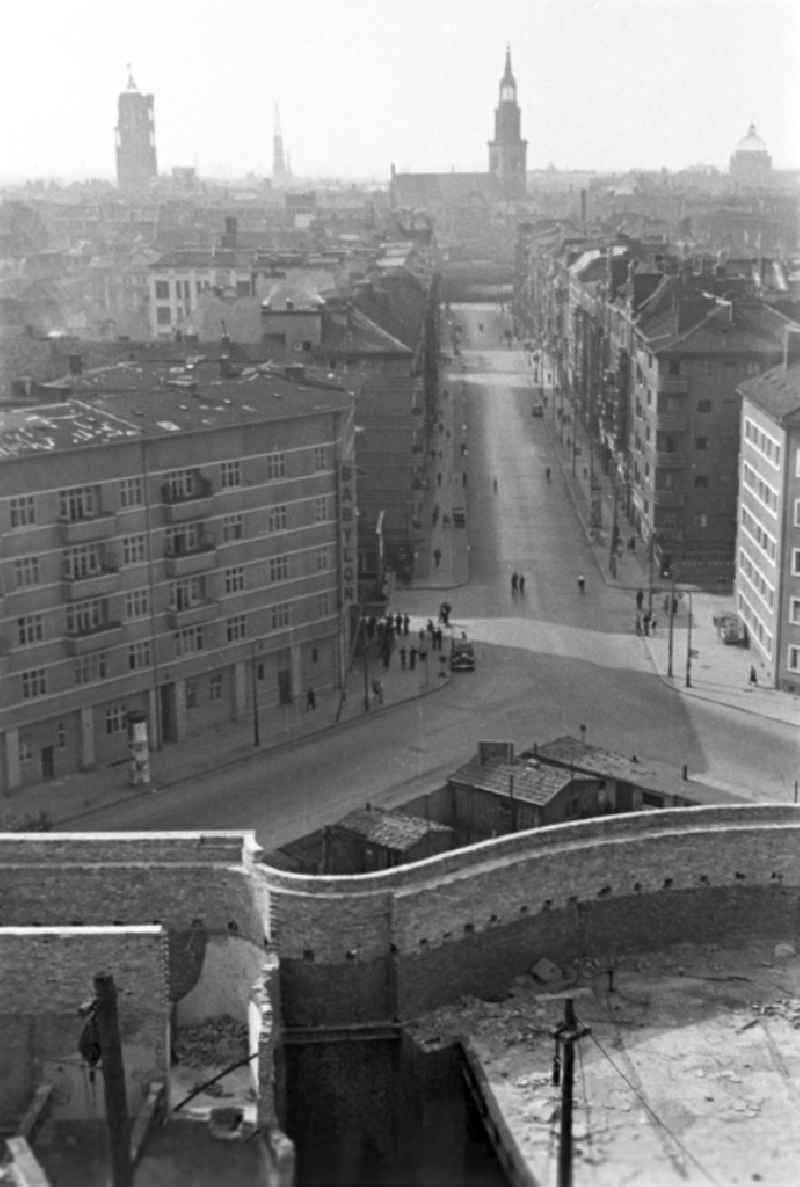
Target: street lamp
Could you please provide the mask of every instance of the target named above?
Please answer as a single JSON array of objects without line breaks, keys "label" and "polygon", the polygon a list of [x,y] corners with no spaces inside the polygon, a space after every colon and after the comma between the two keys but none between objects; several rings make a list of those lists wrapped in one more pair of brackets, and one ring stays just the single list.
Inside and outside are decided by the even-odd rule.
[{"label": "street lamp", "polygon": [[260,747],[260,730],[258,684],[258,676],[256,656],[257,652],[262,652],[264,648],[264,640],[256,640],[253,645],[251,657],[251,685],[253,705],[253,743],[254,747]]}]

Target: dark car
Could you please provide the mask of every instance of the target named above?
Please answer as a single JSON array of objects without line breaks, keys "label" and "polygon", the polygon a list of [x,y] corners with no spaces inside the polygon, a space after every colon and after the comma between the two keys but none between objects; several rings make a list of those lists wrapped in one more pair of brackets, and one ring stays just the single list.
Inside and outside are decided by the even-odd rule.
[{"label": "dark car", "polygon": [[451,671],[474,671],[476,666],[474,646],[468,639],[453,639],[452,643],[450,661],[450,667]]}]

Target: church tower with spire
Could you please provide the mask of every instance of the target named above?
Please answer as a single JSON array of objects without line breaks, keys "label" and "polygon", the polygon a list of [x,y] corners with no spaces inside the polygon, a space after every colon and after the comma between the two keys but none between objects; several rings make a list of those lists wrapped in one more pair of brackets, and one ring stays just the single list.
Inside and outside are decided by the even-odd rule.
[{"label": "church tower with spire", "polygon": [[489,171],[497,180],[504,195],[510,198],[524,197],[526,190],[526,163],[527,141],[521,138],[521,115],[517,97],[517,85],[512,71],[510,46],[507,46],[504,72],[499,85],[499,99],[495,114],[495,136],[489,143]]},{"label": "church tower with spire", "polygon": [[285,151],[281,129],[279,108],[276,102],[274,116],[273,153],[272,162],[272,183],[274,188],[283,188],[288,184],[290,177],[287,155]]}]

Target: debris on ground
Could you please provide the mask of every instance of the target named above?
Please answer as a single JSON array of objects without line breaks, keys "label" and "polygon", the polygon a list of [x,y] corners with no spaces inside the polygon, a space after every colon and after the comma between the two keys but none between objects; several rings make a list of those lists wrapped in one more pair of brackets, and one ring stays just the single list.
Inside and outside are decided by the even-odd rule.
[{"label": "debris on ground", "polygon": [[249,1039],[248,1026],[227,1015],[220,1015],[198,1024],[180,1027],[174,1037],[174,1046],[179,1064],[190,1067],[224,1067],[248,1056]]}]

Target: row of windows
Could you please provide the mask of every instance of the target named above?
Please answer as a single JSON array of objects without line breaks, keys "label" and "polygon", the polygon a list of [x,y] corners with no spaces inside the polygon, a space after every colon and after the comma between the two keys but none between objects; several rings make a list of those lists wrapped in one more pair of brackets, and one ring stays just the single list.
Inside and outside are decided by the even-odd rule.
[{"label": "row of windows", "polygon": [[781,459],[781,447],[780,443],[747,417],[744,417],[744,435],[746,440],[759,452],[770,461],[776,469],[780,469]]},{"label": "row of windows", "polygon": [[750,631],[760,642],[768,655],[772,655],[773,647],[773,636],[758,614],[743,593],[739,590],[738,597],[738,606],[740,614],[747,624]]},{"label": "row of windows", "polygon": [[741,506],[741,518],[742,528],[764,553],[774,562],[776,556],[776,539],[766,531],[745,506]]},{"label": "row of windows", "polygon": [[778,491],[760,477],[760,476],[747,462],[743,462],[743,484],[768,510],[777,515],[778,497]]},{"label": "row of windows", "polygon": [[[61,518],[72,522],[93,518],[101,513],[100,486],[87,486],[62,490],[59,494],[59,513]],[[184,499],[192,497],[199,489],[198,483],[201,476],[195,468],[168,471],[165,476],[165,484],[172,499]],[[36,524],[36,508],[33,494],[13,497],[9,501],[9,518],[11,528],[27,527]],[[124,509],[144,506],[145,492],[143,477],[137,476],[123,479],[118,482],[119,506]],[[241,463],[238,459],[220,463],[220,485],[223,490],[242,486]],[[283,451],[265,455],[266,476],[269,480],[286,477],[286,455]],[[325,446],[313,446],[313,467],[315,472],[324,471],[328,466],[329,449]]]},{"label": "row of windows", "polygon": [[774,588],[765,578],[758,568],[752,562],[745,550],[739,549],[739,572],[749,583],[753,591],[764,603],[770,610],[774,610],[775,598]]}]

